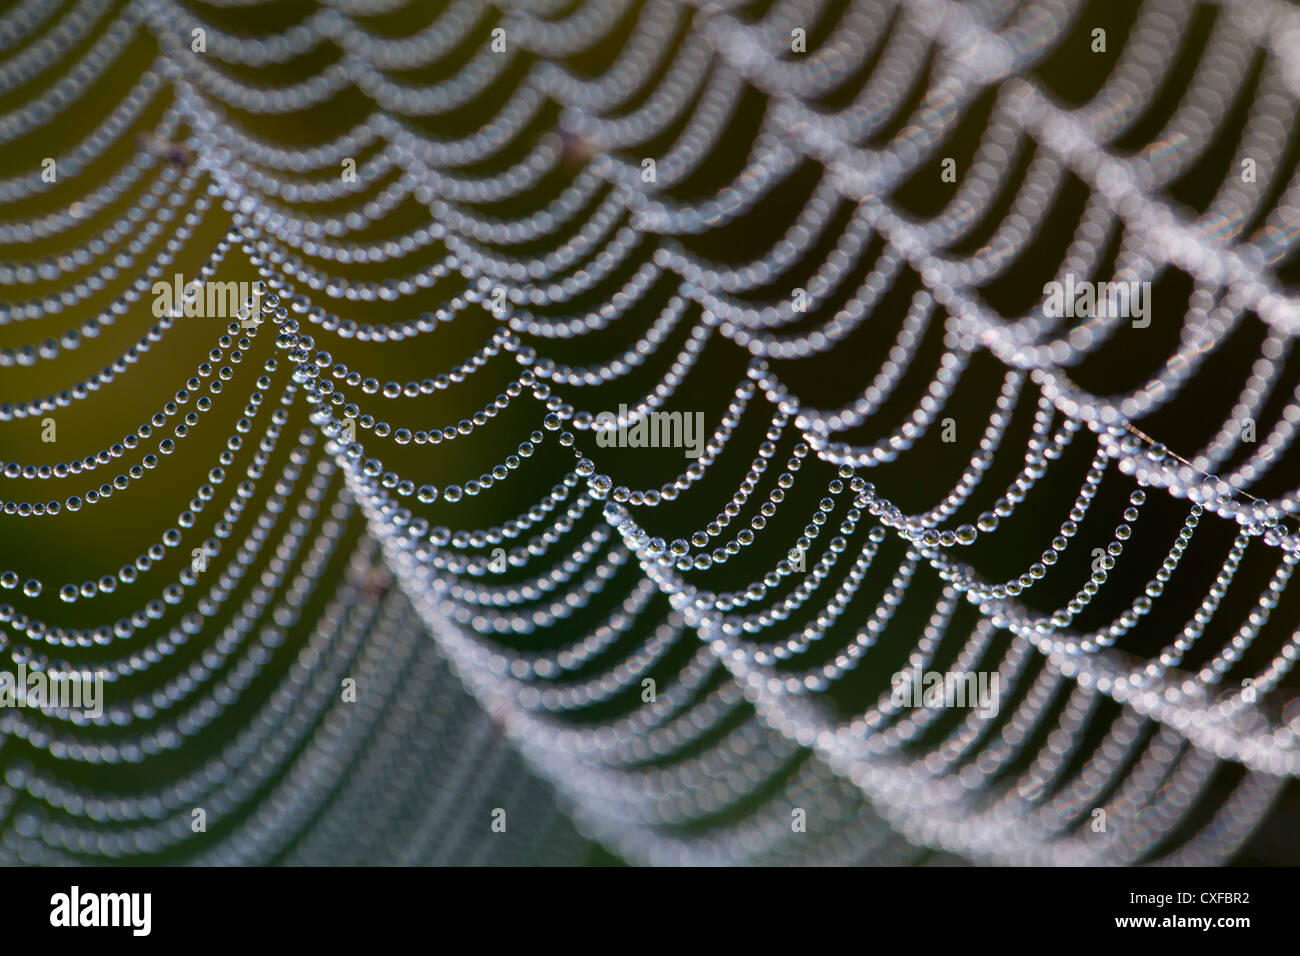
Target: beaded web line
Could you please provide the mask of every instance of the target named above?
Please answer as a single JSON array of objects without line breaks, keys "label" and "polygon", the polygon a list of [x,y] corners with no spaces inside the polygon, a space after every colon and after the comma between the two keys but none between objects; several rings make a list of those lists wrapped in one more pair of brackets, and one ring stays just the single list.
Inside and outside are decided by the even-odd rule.
[{"label": "beaded web line", "polygon": [[[1155,140],[1128,158],[1111,146],[1154,102],[1196,9],[1182,0],[1145,2],[1098,95],[1077,109],[1060,106],[1029,73],[1085,16],[1080,2],[780,0],[764,5],[615,0],[495,4],[453,0],[415,35],[386,39],[358,21],[404,4],[337,0],[274,36],[236,36],[170,0],[81,0],[63,11],[29,0],[0,15],[0,92],[9,93],[57,68],[62,78],[0,118],[0,143],[16,143],[56,123],[143,38],[158,50],[126,98],[57,161],[57,189],[36,171],[0,180],[6,204],[50,194],[54,211],[0,221],[0,241],[13,246],[56,237],[124,201],[130,209],[62,255],[0,263],[0,324],[53,323],[119,278],[131,281],[112,305],[74,328],[0,351],[0,367],[38,367],[145,313],[151,289],[214,214],[230,225],[197,274],[201,290],[237,252],[258,271],[257,292],[170,401],[124,437],[69,463],[3,462],[5,533],[20,534],[135,489],[234,388],[247,402],[225,449],[155,545],[97,580],[59,584],[8,570],[0,585],[33,602],[49,591],[73,605],[156,581],[171,549],[203,553],[128,615],[93,628],[64,627],[21,604],[0,606],[0,646],[13,664],[52,673],[78,669],[93,648],[110,688],[102,717],[54,707],[0,710],[0,733],[58,763],[111,768],[189,752],[195,765],[167,785],[130,795],[19,755],[3,759],[0,861],[52,863],[183,853],[196,862],[562,861],[581,849],[560,813],[625,858],[644,863],[912,862],[935,850],[998,864],[1222,863],[1238,851],[1300,769],[1299,725],[1284,688],[1300,639],[1272,616],[1300,556],[1300,488],[1272,498],[1252,491],[1293,443],[1300,393],[1283,401],[1257,451],[1244,457],[1241,421],[1270,409],[1300,313],[1276,275],[1300,237],[1300,174],[1284,165],[1300,98],[1300,12],[1276,0],[1223,1],[1192,78]],[[1030,249],[1069,178],[1090,192],[1057,273],[1145,283],[1171,267],[1193,277],[1180,341],[1153,379],[1123,395],[1092,395],[1069,372],[1116,337],[1127,318],[1094,317],[1071,328],[1042,308],[1004,317],[980,293]],[[749,363],[699,457],[663,486],[633,490],[601,461],[607,421],[577,392],[666,367],[650,390],[624,400],[629,423],[683,404],[706,347],[742,350]],[[996,673],[1008,695],[993,713],[898,705],[881,683],[847,717],[830,699],[889,638],[898,607],[927,579],[937,594],[900,665]],[[912,514],[866,473],[904,457],[939,421],[965,370],[989,356],[1004,366],[1002,386],[968,466],[943,500]],[[1257,361],[1213,440],[1184,459],[1148,436],[1139,422],[1175,399],[1232,331],[1256,319],[1266,328]],[[824,356],[851,339],[906,271],[920,279],[893,346],[858,397],[839,409],[811,408],[780,375],[780,363]],[[958,560],[961,550],[991,538],[1068,449],[1095,451],[1067,519],[1029,570],[999,581]],[[1120,646],[1166,592],[1198,527],[1233,524],[1235,538],[1196,614],[1157,655],[1135,657]],[[1152,497],[1187,501],[1186,518],[1159,569],[1125,611],[1091,631],[1072,624],[1123,570],[1125,543]],[[485,345],[437,378],[382,384],[329,351],[427,338],[449,323],[483,324]],[[526,407],[533,430],[481,477],[424,485],[383,460],[385,446],[457,445]],[[811,163],[817,180],[780,243],[739,267],[705,260],[685,240],[735,224]],[[1089,578],[1068,603],[1043,612],[1024,599],[1070,548],[1104,481],[1119,473],[1135,487]],[[1163,197],[1222,128],[1252,63],[1263,63],[1236,150],[1259,166],[1259,182],[1230,176],[1195,219]],[[989,90],[993,107],[952,200],[932,219],[909,219],[891,200]],[[4,428],[25,427],[110,387],[187,318],[180,302],[92,378],[0,407]],[[296,114],[354,89],[374,107],[351,131],[307,149],[273,145],[246,131],[235,114]],[[767,436],[717,518],[670,541],[656,534],[656,511],[717,481],[725,449],[756,418]],[[550,456],[573,454],[560,481],[526,510],[489,528],[434,526],[421,509],[485,499]],[[417,429],[376,418],[378,402],[433,395],[511,365],[504,391],[457,424]],[[943,327],[943,352],[928,388],[903,425],[868,446],[844,440],[894,396],[930,329]],[[668,193],[706,164],[746,100],[763,105],[742,169],[709,198],[680,202]],[[1020,411],[1033,408],[1023,465],[991,509],[959,521]],[[630,321],[647,330],[610,360],[574,368],[544,352]],[[1230,586],[1257,592],[1255,611],[1202,662],[1185,666]],[[472,135],[441,140],[412,122],[465,108],[504,83],[511,89]],[[736,590],[706,589],[699,575],[744,556],[760,538],[784,556]],[[138,152],[102,184],[67,199],[98,160],[165,102]],[[340,56],[306,80],[278,88],[245,82],[244,73],[333,48]],[[816,489],[801,535],[776,541],[768,519],[796,509],[795,487]],[[380,240],[350,240],[412,202],[428,223]],[[567,168],[565,187],[516,218],[482,209],[521,199]],[[607,43],[621,44],[604,73],[582,77],[561,62]],[[475,842],[468,834],[508,803],[517,839]],[[238,731],[203,751],[197,742],[238,705],[252,708]],[[976,253],[953,252],[1004,198],[1011,204]],[[326,309],[391,302],[388,325],[364,324]],[[451,78],[424,85],[386,75],[451,59]],[[404,299],[454,286],[439,309],[404,319]],[[68,497],[37,502],[32,478],[81,483]],[[205,651],[180,672],[149,679],[170,656],[201,642]],[[1272,563],[1262,588],[1236,575],[1248,552]],[[398,277],[364,282],[330,269],[385,264]],[[1240,661],[1256,643],[1274,650],[1267,666],[1244,673]],[[257,677],[287,656],[284,680],[254,697]],[[770,293],[798,273],[807,308]],[[126,470],[96,487],[82,476],[120,461]],[[311,597],[336,570],[342,578],[320,609]],[[664,140],[647,183],[640,148]],[[345,676],[366,689],[354,703],[338,700]],[[1033,151],[1018,182],[1005,175],[1018,152]],[[220,836],[195,839],[194,807]],[[194,531],[204,513],[221,515],[205,540]],[[557,125],[526,145],[547,110]],[[369,195],[347,211],[311,209]],[[793,53],[792,30],[817,38]],[[858,591],[880,580],[874,608]]]}]

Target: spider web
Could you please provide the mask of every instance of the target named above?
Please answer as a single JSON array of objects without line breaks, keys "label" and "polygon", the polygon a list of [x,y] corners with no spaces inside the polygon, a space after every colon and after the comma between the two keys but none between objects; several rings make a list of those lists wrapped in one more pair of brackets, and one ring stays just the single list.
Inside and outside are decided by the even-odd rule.
[{"label": "spider web", "polygon": [[[1084,4],[1061,2],[680,4],[663,0],[485,5],[455,0],[409,36],[383,30],[402,3],[337,1],[280,30],[247,35],[260,4],[83,1],[62,12],[28,1],[0,16],[0,90],[17,104],[0,116],[0,142],[24,145],[22,170],[1,181],[4,244],[37,247],[94,221],[81,245],[0,265],[10,296],[0,320],[38,341],[0,351],[19,397],[0,407],[23,460],[5,462],[4,537],[49,573],[9,572],[2,647],[16,668],[107,673],[103,715],[52,706],[1,709],[0,860],[42,863],[178,858],[200,862],[558,862],[583,853],[577,829],[629,860],[648,863],[907,862],[948,857],[1013,864],[1219,864],[1235,856],[1300,771],[1287,588],[1297,557],[1300,492],[1285,481],[1300,399],[1283,391],[1300,304],[1284,287],[1300,216],[1292,134],[1300,89],[1300,13],[1280,2],[1145,2],[1105,55]],[[199,300],[225,276],[256,276],[258,296],[227,326],[193,318],[180,298],[117,354],[114,333],[148,326],[149,300],[197,246]],[[1149,329],[1127,313],[1054,316],[1037,290],[1073,280],[1146,285],[1162,305]],[[895,699],[894,673],[996,674],[995,706],[960,709]],[[115,68],[138,76],[132,91],[54,157],[57,179],[42,177],[43,135],[71,127],[76,103]],[[624,447],[633,424],[708,407],[699,457]],[[93,401],[96,451],[57,464],[33,435]],[[1067,46],[1094,65],[1101,86],[1069,107],[1034,72]],[[364,119],[310,147],[274,143],[277,118],[322,117],[361,97]],[[1195,209],[1173,194],[1217,147],[1216,187]],[[408,426],[413,406],[445,391],[460,411],[433,428]],[[113,509],[172,470],[172,488],[131,519]],[[126,566],[66,585],[68,553]],[[182,356],[178,337],[209,350],[186,381]],[[948,193],[939,171],[963,150],[960,130],[974,130]],[[1159,132],[1133,149],[1118,145],[1152,115]],[[83,475],[119,460],[124,471],[99,486]],[[42,503],[29,492],[44,480],[72,489]],[[84,180],[120,154],[123,164],[93,189]],[[98,315],[60,333],[63,311]],[[1159,363],[1118,393],[1140,358]],[[194,445],[208,420],[225,444]],[[119,441],[121,415],[147,421]]]}]

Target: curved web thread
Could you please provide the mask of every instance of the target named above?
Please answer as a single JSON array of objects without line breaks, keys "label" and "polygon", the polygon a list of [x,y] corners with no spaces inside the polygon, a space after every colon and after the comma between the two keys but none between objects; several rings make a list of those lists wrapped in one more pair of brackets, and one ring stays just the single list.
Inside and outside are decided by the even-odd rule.
[{"label": "curved web thread", "polygon": [[[1296,493],[1259,490],[1292,441],[1297,401],[1278,394],[1298,307],[1279,279],[1296,237],[1296,187],[1284,168],[1297,102],[1296,14],[1282,3],[1223,3],[1186,86],[1152,142],[1128,157],[1113,145],[1155,102],[1197,13],[1189,3],[1144,3],[1098,93],[1066,109],[1033,78],[1035,66],[1089,21],[1079,3],[677,5],[669,2],[449,6],[407,39],[380,36],[360,21],[401,4],[332,4],[273,36],[240,36],[167,1],[78,4],[45,32],[30,4],[7,13],[0,38],[35,36],[0,66],[0,86],[13,90],[62,64],[64,77],[0,118],[0,140],[21,141],[60,119],[137,42],[158,54],[110,116],[58,158],[58,180],[20,173],[0,182],[7,202],[50,193],[56,209],[0,223],[7,244],[51,239],[120,202],[132,208],[61,256],[4,265],[9,287],[59,283],[58,292],[6,303],[5,324],[44,323],[41,342],[0,352],[0,365],[41,368],[149,308],[145,298],[207,223],[226,229],[197,276],[214,284],[226,258],[244,255],[263,284],[179,391],[123,439],[67,464],[6,463],[5,521],[61,522],[171,465],[210,412],[248,402],[172,525],[115,575],[65,586],[11,571],[1,582],[30,604],[3,608],[8,656],[36,670],[107,669],[104,716],[47,708],[3,712],[15,748],[1,793],[7,859],[40,862],[178,854],[197,861],[557,859],[577,846],[535,778],[520,775],[503,734],[587,833],[631,860],[650,862],[908,862],[935,848],[978,861],[1061,864],[1222,862],[1240,848],[1300,766],[1286,684],[1297,646],[1278,607],[1296,561]],[[1147,283],[1174,269],[1192,280],[1179,341],[1153,377],[1122,395],[1094,395],[1072,371],[1120,337],[1128,317],[1000,313],[985,290],[1062,227],[1071,238],[1052,278]],[[748,358],[698,458],[658,488],[631,489],[605,449],[617,429],[583,391],[623,383],[624,425],[691,402],[718,349]],[[1144,419],[1175,402],[1233,333],[1253,323],[1266,330],[1236,404],[1201,450],[1178,456],[1150,437]],[[1001,363],[1001,386],[956,481],[918,511],[899,476],[955,407],[962,383],[986,361]],[[1067,513],[1039,558],[1009,577],[965,563],[1083,451]],[[897,337],[849,403],[827,410],[802,399],[785,367],[824,362],[892,311],[903,313]],[[0,408],[9,427],[27,426],[110,387],[186,327],[182,302],[92,378]],[[1001,701],[965,712],[901,701],[869,665],[887,654],[891,669],[997,674]],[[1153,653],[1135,653],[1133,636],[1184,574],[1205,525],[1232,529],[1214,581]],[[482,329],[476,350],[444,376],[380,384],[361,345],[436,339],[464,326]],[[989,117],[950,201],[928,219],[908,214],[895,198],[984,101]],[[692,240],[738,225],[802,176],[813,183],[778,240],[750,262],[724,266]],[[350,131],[308,149],[271,145],[238,119],[297,114],[359,90],[373,107]],[[1250,70],[1259,73],[1227,178],[1197,216],[1164,195],[1223,130]],[[383,403],[469,389],[507,367],[506,386],[455,423],[421,430],[378,417]],[[1126,549],[1155,503],[1187,502],[1156,570],[1125,566]],[[738,171],[700,199],[673,192],[707,173],[755,97],[762,105]],[[156,98],[161,114],[123,169],[66,204],[64,191],[140,122]],[[150,591],[116,622],[73,628],[39,602],[53,595],[80,604]],[[526,422],[523,442],[471,480],[461,451],[509,422]],[[123,769],[177,752],[196,764],[147,792],[122,796]],[[929,382],[901,425],[859,445],[847,433],[881,419],[911,373]],[[241,73],[333,49],[340,55],[289,86],[251,84]],[[633,325],[644,330],[608,358],[565,365],[564,343]],[[1035,601],[1060,562],[1100,544],[1080,587],[1061,603]],[[95,318],[50,337],[59,316],[127,274],[132,284]],[[421,123],[493,100],[477,133],[440,138]],[[1251,592],[1251,612],[1213,648],[1207,633],[1227,593]],[[660,535],[657,517],[680,501],[715,494],[687,532]],[[467,513],[513,486],[520,506],[446,528],[425,515]],[[1105,494],[1126,481],[1121,522],[1099,542],[1091,537]],[[379,325],[329,313],[326,301],[389,304]],[[379,240],[359,237],[414,203],[422,224]],[[1087,189],[1078,223],[1061,224],[1056,203],[1072,182]],[[43,504],[20,495],[48,476],[78,490]],[[84,475],[119,458],[140,462],[98,487]],[[415,445],[440,477],[424,485],[401,448]],[[197,558],[158,590],[170,547]],[[1240,428],[1280,406],[1255,452]],[[580,75],[565,62],[601,49],[603,71]],[[506,805],[513,823],[495,845],[488,815]],[[404,303],[428,292],[442,304],[412,320]],[[933,330],[943,333],[933,375],[919,369]],[[548,494],[541,464],[574,457]],[[974,507],[996,471],[1003,492],[986,512]],[[343,277],[352,265],[383,266],[384,280]],[[910,274],[916,291],[898,310],[889,295]],[[424,69],[445,78],[422,84],[390,74]],[[450,687],[444,657],[477,705]],[[714,584],[729,564],[742,584]],[[193,830],[201,806],[213,833]]]}]

